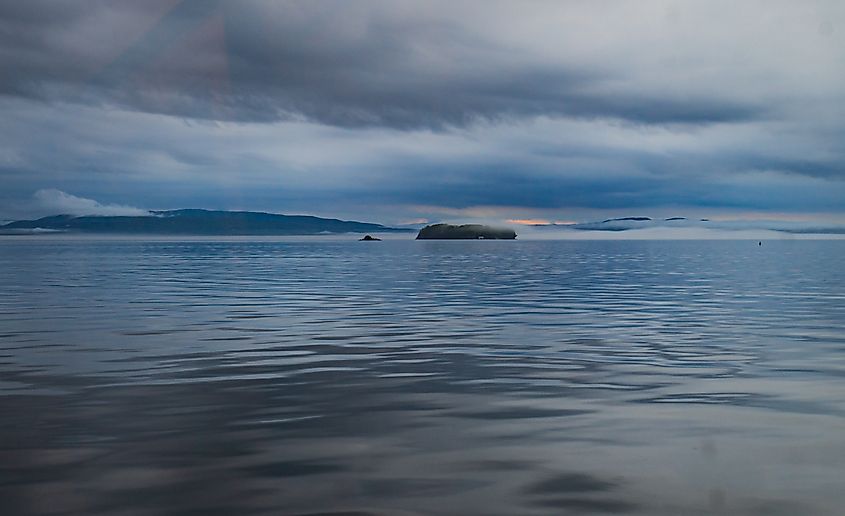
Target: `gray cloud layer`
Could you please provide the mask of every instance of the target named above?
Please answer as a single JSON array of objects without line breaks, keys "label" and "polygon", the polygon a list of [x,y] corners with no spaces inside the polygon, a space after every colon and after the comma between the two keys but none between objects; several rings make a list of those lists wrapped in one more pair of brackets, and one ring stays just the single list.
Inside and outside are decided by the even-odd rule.
[{"label": "gray cloud layer", "polygon": [[24,202],[37,190],[55,188],[115,204],[163,208],[187,206],[305,211],[367,219],[355,205],[415,217],[483,206],[532,211],[622,210],[647,208],[845,213],[845,4],[838,2],[577,3],[573,2],[288,2],[256,1],[54,2],[36,1],[0,3],[0,179],[7,213],[25,211]]},{"label": "gray cloud layer", "polygon": [[[612,16],[601,9],[585,13],[577,3],[562,11],[559,4],[429,3],[425,7],[403,2],[284,2],[185,0],[168,9],[168,2],[150,4],[79,2],[72,3],[36,2],[8,3],[2,7],[3,76],[0,93],[37,98],[113,103],[133,109],[191,117],[245,121],[267,121],[300,118],[341,126],[384,126],[404,128],[459,126],[478,121],[540,115],[613,118],[640,123],[697,123],[742,121],[768,116],[766,101],[753,93],[725,91],[721,76],[705,73],[693,84],[686,83],[693,63],[686,63],[648,40],[649,15],[673,25],[671,5],[655,13],[633,12],[634,20]],[[604,53],[602,30],[630,32],[648,44]],[[571,48],[586,30],[596,30],[596,59],[590,59],[591,48]],[[730,69],[741,84],[759,70]],[[646,74],[659,69],[659,78],[635,77],[630,72],[639,68]],[[665,55],[642,55],[656,50]],[[547,11],[552,22],[542,20]]]}]

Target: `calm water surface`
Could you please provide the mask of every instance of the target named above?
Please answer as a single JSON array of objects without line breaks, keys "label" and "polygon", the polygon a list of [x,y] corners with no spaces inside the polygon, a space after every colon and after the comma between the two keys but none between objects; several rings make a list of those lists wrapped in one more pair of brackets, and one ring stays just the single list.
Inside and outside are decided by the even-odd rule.
[{"label": "calm water surface", "polygon": [[363,514],[386,515],[436,514],[829,515],[845,513],[845,241],[686,241],[502,242],[206,241],[72,240],[15,237],[0,240],[0,514]]}]

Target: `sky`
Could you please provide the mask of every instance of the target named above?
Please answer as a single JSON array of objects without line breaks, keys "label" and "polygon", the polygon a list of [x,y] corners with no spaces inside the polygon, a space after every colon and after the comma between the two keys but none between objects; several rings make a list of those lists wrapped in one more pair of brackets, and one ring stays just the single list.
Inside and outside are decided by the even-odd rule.
[{"label": "sky", "polygon": [[0,221],[57,214],[137,214],[149,209],[240,209],[325,216],[393,224],[436,222],[582,222],[620,216],[684,217],[842,224],[845,220],[845,1],[576,2],[230,1],[201,0],[0,2]]}]

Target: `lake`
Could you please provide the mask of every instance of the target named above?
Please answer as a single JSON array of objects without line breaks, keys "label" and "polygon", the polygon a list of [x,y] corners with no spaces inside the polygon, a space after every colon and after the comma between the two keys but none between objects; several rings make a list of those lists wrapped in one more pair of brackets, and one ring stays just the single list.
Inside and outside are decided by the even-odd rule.
[{"label": "lake", "polygon": [[714,514],[783,515],[841,515],[845,504],[845,241],[804,240],[758,241],[360,241],[321,239],[182,239],[59,238],[47,236],[0,239],[0,514],[230,514],[443,515],[586,514],[683,515]]}]

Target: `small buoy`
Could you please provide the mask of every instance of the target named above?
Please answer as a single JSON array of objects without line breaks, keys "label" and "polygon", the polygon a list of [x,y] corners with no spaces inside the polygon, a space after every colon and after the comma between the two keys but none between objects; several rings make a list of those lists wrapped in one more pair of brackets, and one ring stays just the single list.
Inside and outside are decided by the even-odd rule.
[{"label": "small buoy", "polygon": [[758,243],[758,246],[762,246],[762,242],[760,240]]}]

